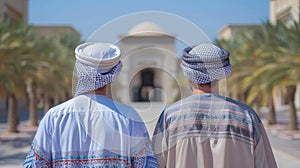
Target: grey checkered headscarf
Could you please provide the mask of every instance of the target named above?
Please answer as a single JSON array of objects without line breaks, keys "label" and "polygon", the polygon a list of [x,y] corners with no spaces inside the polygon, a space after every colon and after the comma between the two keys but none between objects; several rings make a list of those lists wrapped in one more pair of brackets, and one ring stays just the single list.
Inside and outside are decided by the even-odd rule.
[{"label": "grey checkered headscarf", "polygon": [[191,81],[197,84],[204,84],[209,83],[213,81],[222,79],[230,76],[232,69],[229,58],[230,53],[226,50],[218,47],[213,44],[209,43],[203,43],[193,47],[188,47],[183,50],[183,53],[181,65],[184,75]]},{"label": "grey checkered headscarf", "polygon": [[75,51],[76,61],[75,65],[77,80],[75,91],[75,96],[84,93],[88,92],[93,91],[106,85],[112,83],[113,80],[115,80],[121,71],[122,67],[122,63],[120,60],[120,53],[121,55],[120,49],[116,46],[112,44],[104,43],[92,42],[84,43],[76,47]]}]

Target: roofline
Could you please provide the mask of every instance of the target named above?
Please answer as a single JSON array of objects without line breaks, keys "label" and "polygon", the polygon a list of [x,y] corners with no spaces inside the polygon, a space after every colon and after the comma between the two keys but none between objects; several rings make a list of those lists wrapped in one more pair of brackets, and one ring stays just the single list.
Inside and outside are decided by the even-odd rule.
[{"label": "roofline", "polygon": [[223,30],[224,32],[226,28],[235,27],[259,27],[263,25],[260,24],[228,24],[224,25],[219,31],[218,30],[219,34],[223,32]]},{"label": "roofline", "polygon": [[175,34],[169,35],[171,34],[158,33],[152,34],[146,35],[148,34],[144,35],[140,35],[144,33],[138,33],[136,34],[131,35],[127,34],[121,34],[119,35],[119,39],[122,39],[130,37],[170,37],[175,38],[176,36]]},{"label": "roofline", "polygon": [[33,28],[66,28],[70,29],[75,32],[79,34],[81,33],[75,29],[72,25],[32,25]]}]

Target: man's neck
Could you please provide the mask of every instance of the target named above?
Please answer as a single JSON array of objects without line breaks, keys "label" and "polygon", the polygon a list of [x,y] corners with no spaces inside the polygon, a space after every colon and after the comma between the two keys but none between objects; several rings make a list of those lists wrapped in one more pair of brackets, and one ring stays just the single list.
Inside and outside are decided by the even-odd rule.
[{"label": "man's neck", "polygon": [[98,90],[87,92],[90,94],[94,94],[98,95],[107,96],[107,89],[105,85],[104,87],[97,89]]},{"label": "man's neck", "polygon": [[212,87],[200,87],[202,88],[198,87],[200,88],[192,88],[192,94],[219,94],[219,92],[218,87],[210,88]]},{"label": "man's neck", "polygon": [[104,90],[97,90],[93,93],[95,94],[105,96],[107,96],[106,89]]},{"label": "man's neck", "polygon": [[211,90],[204,90],[194,89],[192,92],[192,94],[204,94],[211,93]]}]

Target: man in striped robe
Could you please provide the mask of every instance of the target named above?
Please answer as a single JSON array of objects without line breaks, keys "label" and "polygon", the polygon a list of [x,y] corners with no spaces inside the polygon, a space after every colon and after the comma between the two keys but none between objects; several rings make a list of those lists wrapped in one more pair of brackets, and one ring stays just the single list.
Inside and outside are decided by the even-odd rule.
[{"label": "man in striped robe", "polygon": [[277,167],[268,138],[263,125],[261,121],[253,109],[246,105],[218,94],[218,81],[228,77],[231,73],[232,67],[230,63],[228,51],[209,43],[203,43],[193,47],[184,48],[181,66],[184,74],[190,82],[193,94],[165,108],[158,121],[153,137],[153,145],[160,167],[197,168],[275,168]]}]

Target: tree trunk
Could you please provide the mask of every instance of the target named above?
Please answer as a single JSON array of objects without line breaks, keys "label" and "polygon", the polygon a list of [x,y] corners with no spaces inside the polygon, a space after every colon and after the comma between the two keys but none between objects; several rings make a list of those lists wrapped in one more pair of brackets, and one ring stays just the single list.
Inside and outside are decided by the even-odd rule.
[{"label": "tree trunk", "polygon": [[284,94],[284,88],[281,88],[281,90],[282,102],[281,100],[282,105],[288,105],[289,104],[288,99],[288,98],[287,94]]},{"label": "tree trunk", "polygon": [[276,114],[274,104],[273,94],[270,98],[269,104],[268,119],[268,124],[271,125],[275,125],[277,123],[276,120]]},{"label": "tree trunk", "polygon": [[8,111],[9,103],[9,97],[10,96],[6,97],[5,102],[5,111]]},{"label": "tree trunk", "polygon": [[253,109],[254,107],[254,109],[258,116],[261,116],[261,113],[260,108],[261,108],[259,104],[257,103],[255,103]]},{"label": "tree trunk", "polygon": [[47,93],[45,93],[44,98],[44,114],[46,114],[50,108],[51,104],[50,106],[51,102],[50,104],[50,99]]},{"label": "tree trunk", "polygon": [[60,99],[58,95],[55,95],[54,98],[54,104],[55,106],[59,104],[60,103]]},{"label": "tree trunk", "polygon": [[257,97],[254,102],[254,107],[253,107],[258,116],[262,116],[261,115],[260,107],[261,108],[260,102],[260,98]]},{"label": "tree trunk", "polygon": [[29,122],[30,126],[37,126],[38,124],[38,119],[37,106],[37,102],[36,97],[35,90],[33,86],[32,80],[30,78],[26,83],[26,88],[29,99]]},{"label": "tree trunk", "polygon": [[18,120],[17,107],[18,103],[17,105],[17,99],[14,93],[10,93],[9,95],[8,102],[8,132],[11,133],[16,133],[18,132],[17,128],[18,124]]},{"label": "tree trunk", "polygon": [[60,98],[60,102],[63,102],[67,100],[67,92],[64,92],[64,94],[61,94]]},{"label": "tree trunk", "polygon": [[296,85],[288,85],[290,86],[286,86],[287,92],[287,96],[288,102],[290,109],[290,114],[289,119],[290,117],[289,128],[291,130],[298,130],[298,124],[297,111],[295,105],[295,97],[296,89]]}]

